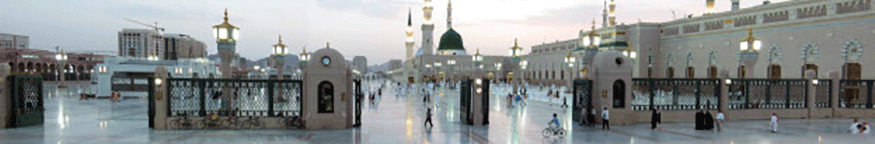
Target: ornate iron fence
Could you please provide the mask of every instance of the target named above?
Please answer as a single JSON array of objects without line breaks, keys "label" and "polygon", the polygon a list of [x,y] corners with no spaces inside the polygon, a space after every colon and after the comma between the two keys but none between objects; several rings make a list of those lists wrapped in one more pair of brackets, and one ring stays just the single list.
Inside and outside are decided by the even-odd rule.
[{"label": "ornate iron fence", "polygon": [[10,105],[10,109],[8,113],[11,118],[7,121],[10,127],[23,127],[43,124],[44,120],[44,108],[43,90],[42,77],[38,75],[12,75],[6,77],[9,97],[9,102],[2,105]]},{"label": "ornate iron fence", "polygon": [[839,104],[841,108],[873,108],[872,93],[872,87],[874,80],[840,80],[839,90],[840,90]]},{"label": "ornate iron fence", "polygon": [[632,87],[633,99],[631,103],[633,110],[650,110],[658,106],[663,110],[684,110],[709,109],[717,109],[719,106],[719,93],[720,95],[719,79],[675,79],[653,78],[634,78]]},{"label": "ornate iron fence", "polygon": [[815,107],[818,108],[828,108],[832,107],[832,94],[833,90],[832,87],[833,85],[831,80],[829,79],[819,79],[817,84],[815,84],[816,91],[815,98]]},{"label": "ornate iron fence", "polygon": [[802,79],[731,79],[729,98],[729,109],[746,109],[769,108],[775,109],[788,108],[807,108],[807,103],[806,98],[808,80]]},{"label": "ornate iron fence", "polygon": [[[180,78],[171,78],[167,79],[168,103],[170,116],[205,116],[208,114],[231,115],[236,116],[267,116],[272,117],[277,116],[281,117],[286,116],[299,116],[301,108],[301,98],[302,82],[299,80],[271,80],[263,79],[259,80],[237,79],[202,79]],[[223,110],[223,106],[228,108]]]}]

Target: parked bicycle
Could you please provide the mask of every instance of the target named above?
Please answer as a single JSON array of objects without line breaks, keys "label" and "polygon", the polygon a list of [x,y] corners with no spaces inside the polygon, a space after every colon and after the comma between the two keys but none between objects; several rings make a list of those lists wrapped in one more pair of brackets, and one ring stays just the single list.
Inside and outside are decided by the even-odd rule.
[{"label": "parked bicycle", "polygon": [[243,128],[260,128],[264,127],[264,122],[263,124],[259,118],[260,117],[249,116],[249,117],[241,122],[240,125]]},{"label": "parked bicycle", "polygon": [[180,115],[181,117],[174,120],[170,122],[171,127],[174,128],[188,129],[197,128],[203,127],[203,124],[196,121],[192,119],[190,119],[187,113],[184,113]]},{"label": "parked bicycle", "polygon": [[298,128],[302,127],[303,123],[302,124],[302,119],[300,119],[300,116],[284,116],[286,117],[282,117],[279,119],[279,123],[286,127],[291,128]]}]

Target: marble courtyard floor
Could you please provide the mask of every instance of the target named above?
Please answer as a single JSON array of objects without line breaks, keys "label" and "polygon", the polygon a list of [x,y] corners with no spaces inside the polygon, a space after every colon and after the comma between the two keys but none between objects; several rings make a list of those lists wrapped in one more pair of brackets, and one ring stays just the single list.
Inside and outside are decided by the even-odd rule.
[{"label": "marble courtyard floor", "polygon": [[[493,94],[490,104],[490,124],[486,126],[467,126],[459,123],[458,93],[451,90],[439,89],[434,92],[441,96],[433,99],[440,102],[426,105],[417,93],[396,96],[396,92],[391,86],[384,89],[384,95],[378,98],[376,103],[364,105],[362,127],[342,130],[154,130],[148,129],[147,112],[147,99],[130,99],[119,102],[113,102],[103,99],[81,101],[76,97],[57,94],[45,97],[45,124],[40,126],[6,129],[0,129],[0,143],[83,143],[87,144],[106,143],[361,143],[521,143],[529,144],[534,143],[875,143],[875,135],[854,135],[845,133],[851,120],[845,119],[784,119],[779,133],[770,133],[767,129],[767,120],[731,121],[726,123],[725,131],[720,133],[713,131],[695,131],[691,123],[665,123],[656,130],[651,130],[649,124],[614,126],[609,130],[591,127],[581,127],[574,123],[569,123],[571,110],[542,102],[532,101],[525,107],[508,107],[503,94]],[[553,113],[558,113],[565,128],[570,130],[568,136],[561,138],[544,138],[540,132],[545,128]],[[434,108],[434,127],[428,128],[423,126],[426,106]],[[377,87],[377,83],[371,83],[372,87]],[[875,122],[870,119],[865,121]]]}]

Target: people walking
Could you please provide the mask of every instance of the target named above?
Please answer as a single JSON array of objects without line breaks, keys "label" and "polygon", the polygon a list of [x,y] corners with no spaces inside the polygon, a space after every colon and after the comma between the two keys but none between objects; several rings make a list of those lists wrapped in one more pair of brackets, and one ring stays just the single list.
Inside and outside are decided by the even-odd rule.
[{"label": "people walking", "polygon": [[602,129],[608,129],[608,130],[610,129],[609,118],[609,112],[607,108],[605,107],[604,106],[602,113],[603,122],[602,123]]},{"label": "people walking", "polygon": [[432,111],[430,107],[429,109],[428,107],[427,111],[426,115],[427,113],[426,119],[424,123],[425,124],[423,125],[428,124],[429,127],[433,127],[431,116],[432,116]]},{"label": "people walking", "polygon": [[716,115],[717,129],[718,132],[722,132],[722,128],[723,124],[722,124],[725,118],[724,119],[724,115],[722,111],[723,110],[718,110],[718,114]]},{"label": "people walking", "polygon": [[772,115],[770,123],[771,131],[772,133],[776,133],[778,129],[778,122],[779,120],[776,113],[773,112]]},{"label": "people walking", "polygon": [[651,129],[653,129],[657,128],[657,125],[660,124],[661,124],[661,113],[659,111],[659,106],[657,106],[652,110],[651,121]]}]

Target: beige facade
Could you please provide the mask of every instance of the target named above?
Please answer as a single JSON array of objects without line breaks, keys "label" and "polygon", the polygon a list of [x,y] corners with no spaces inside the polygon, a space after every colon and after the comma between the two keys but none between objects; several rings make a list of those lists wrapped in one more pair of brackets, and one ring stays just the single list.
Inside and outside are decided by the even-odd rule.
[{"label": "beige facade", "polygon": [[184,34],[167,34],[163,35],[165,47],[164,48],[165,53],[162,57],[168,60],[187,59],[199,58],[203,58],[207,55],[205,43]]},{"label": "beige facade", "polygon": [[30,48],[29,43],[29,36],[11,34],[1,33],[0,34],[0,49],[10,48],[17,49],[25,49]]},{"label": "beige facade", "polygon": [[[535,71],[535,79],[546,80],[554,79],[552,73],[562,71],[564,53],[559,51],[564,50],[576,40],[581,40],[592,33],[599,38],[599,51],[612,50],[624,51],[627,47],[637,52],[637,57],[634,61],[633,77],[648,77],[648,67],[653,78],[669,77],[669,66],[674,68],[672,75],[676,78],[687,77],[687,66],[695,69],[690,73],[696,78],[708,78],[708,68],[714,64],[720,71],[726,70],[732,78],[738,77],[740,42],[748,37],[748,28],[753,29],[753,36],[762,41],[762,47],[758,53],[758,58],[746,78],[767,78],[767,68],[771,64],[781,65],[781,78],[801,78],[802,72],[804,46],[810,44],[817,47],[813,52],[819,53],[808,63],[818,65],[817,77],[826,77],[829,71],[842,71],[842,67],[848,59],[843,58],[843,51],[847,44],[856,42],[865,50],[875,46],[873,39],[875,35],[875,11],[871,7],[875,6],[870,0],[835,0],[829,1],[807,0],[799,0],[755,6],[739,10],[723,12],[659,23],[636,23],[628,25],[624,24],[590,30],[581,30],[579,38],[534,46],[531,54],[527,56],[531,66]],[[591,62],[582,51],[576,51],[574,56],[578,58],[577,71],[581,72],[588,67],[582,62]],[[875,57],[869,57],[865,54],[858,60],[865,72],[867,64],[875,64]],[[768,55],[772,45],[781,53],[781,60],[770,61]],[[875,73],[862,73],[862,79],[875,79]],[[712,50],[716,55],[716,59],[710,60]]]},{"label": "beige facade", "polygon": [[129,57],[146,58],[151,55],[157,56],[161,59],[164,59],[165,47],[163,36],[158,32],[154,30],[148,29],[124,29],[118,32],[118,55],[120,56]]}]

